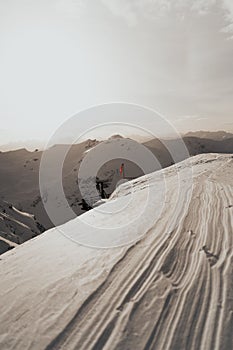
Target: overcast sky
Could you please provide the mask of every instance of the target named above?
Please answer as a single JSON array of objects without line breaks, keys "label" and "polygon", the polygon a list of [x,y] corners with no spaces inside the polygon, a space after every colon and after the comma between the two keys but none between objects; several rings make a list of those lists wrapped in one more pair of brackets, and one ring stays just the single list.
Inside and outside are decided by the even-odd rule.
[{"label": "overcast sky", "polygon": [[233,0],[55,0],[0,0],[0,144],[13,143],[23,140],[47,140],[57,127],[74,114],[81,110],[97,104],[120,101],[144,105],[155,109],[168,118],[181,132],[202,129],[233,131]]}]

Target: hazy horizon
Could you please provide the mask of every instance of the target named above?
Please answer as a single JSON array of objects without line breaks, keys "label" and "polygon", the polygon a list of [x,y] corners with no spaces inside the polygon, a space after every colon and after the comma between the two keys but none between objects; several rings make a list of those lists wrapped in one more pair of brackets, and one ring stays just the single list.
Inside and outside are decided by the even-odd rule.
[{"label": "hazy horizon", "polygon": [[[13,151],[21,149],[25,149],[29,151],[33,151],[37,149],[42,152],[45,148],[46,150],[47,143],[46,141],[32,140],[26,141],[21,141],[9,143],[4,145],[0,145],[0,152],[4,152]],[[121,133],[120,136],[124,138],[130,138],[136,141],[141,142],[146,142],[154,139],[153,138],[153,137],[138,135],[127,134]],[[203,130],[191,131],[191,130],[186,132],[179,135],[184,136],[190,133],[199,133],[203,132],[208,133],[222,133],[220,132],[228,133],[233,135],[233,132],[224,130],[216,130],[212,131],[208,130]],[[102,141],[106,140],[111,137],[116,135],[115,133],[111,134],[100,137],[96,137],[94,136],[89,138],[83,139],[79,141],[74,143],[74,144],[78,144],[87,141],[88,139]],[[174,139],[174,136],[170,135],[164,136],[160,138],[162,139],[160,140],[170,139],[168,138]],[[52,145],[63,144],[67,144],[66,142],[62,142],[62,139],[61,142]]]}]

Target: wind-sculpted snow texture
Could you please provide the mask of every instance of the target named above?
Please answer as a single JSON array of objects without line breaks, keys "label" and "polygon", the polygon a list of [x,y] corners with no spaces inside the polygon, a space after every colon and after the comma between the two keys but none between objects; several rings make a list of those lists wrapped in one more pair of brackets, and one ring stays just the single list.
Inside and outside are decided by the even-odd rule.
[{"label": "wind-sculpted snow texture", "polygon": [[[173,223],[176,199],[174,166],[163,170],[168,179],[168,195],[159,220],[147,228],[145,235],[135,243],[124,247],[105,249],[94,249],[81,246],[63,236],[58,229],[53,229],[1,256],[1,281],[0,346],[1,350],[18,349],[84,349],[126,350],[131,349],[201,349],[206,350],[215,349],[228,350],[233,348],[233,180],[233,155],[208,154],[194,157],[179,164],[178,168],[181,172],[191,163],[193,167],[193,189],[191,201],[187,211],[180,207],[177,212],[178,217]],[[145,176],[121,187],[113,195],[111,200],[103,205],[108,206],[110,202],[126,195],[131,185],[138,191],[145,191]],[[157,172],[146,176],[150,186],[155,186],[157,179]],[[76,219],[64,225],[73,226],[78,231],[79,225]],[[122,215],[128,215],[126,209]],[[183,200],[182,207],[187,204]],[[84,215],[92,215],[90,211]],[[136,229],[132,223],[132,230]]]}]

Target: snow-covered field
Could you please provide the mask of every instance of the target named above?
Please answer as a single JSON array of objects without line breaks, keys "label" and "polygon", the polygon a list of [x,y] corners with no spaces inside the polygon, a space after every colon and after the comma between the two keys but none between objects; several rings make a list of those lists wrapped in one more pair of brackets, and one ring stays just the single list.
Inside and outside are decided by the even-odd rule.
[{"label": "snow-covered field", "polygon": [[59,227],[52,229],[5,254],[0,257],[0,298],[1,302],[0,325],[0,350],[17,349],[121,349],[224,349],[228,350],[233,348],[233,205],[233,155],[204,154],[192,158],[162,171],[151,174],[120,186],[106,203]]}]

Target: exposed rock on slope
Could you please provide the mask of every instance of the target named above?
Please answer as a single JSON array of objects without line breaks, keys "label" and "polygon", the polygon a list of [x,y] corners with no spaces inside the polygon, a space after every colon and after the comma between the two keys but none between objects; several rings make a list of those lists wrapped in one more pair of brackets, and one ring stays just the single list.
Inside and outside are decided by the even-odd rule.
[{"label": "exposed rock on slope", "polygon": [[228,139],[233,139],[233,134],[228,132],[222,131],[211,131],[213,132],[207,131],[198,131],[194,132],[187,132],[189,133],[185,134],[185,137],[193,137],[212,140],[218,141],[222,141]]},{"label": "exposed rock on slope", "polygon": [[22,212],[18,210],[10,204],[4,201],[0,201],[0,254],[4,253],[5,251],[9,250],[22,243],[38,235],[44,231],[44,228],[36,221],[34,216],[30,214]]},{"label": "exposed rock on slope", "polygon": [[[232,155],[212,155],[196,156],[177,165],[180,174],[186,174],[186,170],[191,162],[193,169],[193,190],[190,204],[187,211],[186,193],[177,204],[177,192],[175,166],[168,168],[162,172],[167,179],[167,196],[159,220],[153,221],[153,212],[145,212],[139,223],[133,222],[129,234],[143,234],[137,241],[124,247],[105,249],[92,249],[79,245],[65,237],[64,233],[73,238],[81,237],[82,221],[91,222],[95,217],[95,226],[103,226],[103,213],[93,210],[74,220],[47,232],[8,253],[2,255],[0,263],[0,291],[2,304],[0,318],[0,346],[1,350],[18,349],[118,349],[122,350],[131,349],[201,349],[206,350],[215,349],[228,350],[233,348],[233,282],[232,278],[233,270],[233,160]],[[147,189],[156,186],[160,178],[158,172],[125,184],[114,194],[113,198],[101,207],[107,209],[128,197],[129,190],[134,188],[135,198],[121,213],[110,215],[105,222],[106,238],[111,239],[112,227],[120,223],[120,219],[131,218],[138,206],[143,206],[147,200]],[[159,191],[157,201],[161,200]]]}]

